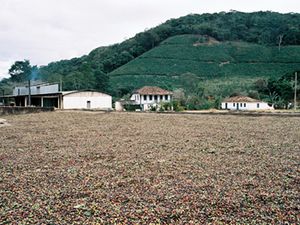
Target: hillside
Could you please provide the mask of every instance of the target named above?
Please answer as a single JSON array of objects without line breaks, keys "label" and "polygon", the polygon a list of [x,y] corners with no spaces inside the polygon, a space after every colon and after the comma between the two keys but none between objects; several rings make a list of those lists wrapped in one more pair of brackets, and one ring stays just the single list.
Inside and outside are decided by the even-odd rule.
[{"label": "hillside", "polygon": [[[174,76],[188,71],[207,78],[218,78],[218,82],[223,86],[225,81],[230,79],[238,84],[241,74],[245,80],[256,76],[275,75],[294,67],[292,59],[298,57],[298,49],[291,46],[300,46],[300,14],[296,13],[283,14],[274,12],[260,12],[246,13],[234,11],[209,14],[192,14],[178,18],[169,20],[153,28],[137,34],[133,37],[123,42],[109,46],[104,46],[94,49],[87,55],[77,58],[52,62],[45,66],[40,66],[36,77],[45,81],[55,82],[62,81],[64,90],[81,89],[94,89],[106,92],[118,97],[128,91],[127,84],[134,84],[135,80],[134,76],[136,72],[141,80],[141,74],[149,84],[156,83],[158,78],[162,84],[173,85],[174,81],[170,81],[170,75]],[[208,46],[197,43],[199,35],[203,37],[209,36],[221,44]],[[141,69],[145,57],[152,58],[153,63],[150,70],[149,68]],[[8,90],[12,85],[11,80],[7,79],[0,82],[0,88]],[[136,68],[132,72],[129,66],[139,64],[141,68]],[[282,47],[282,53],[275,54],[278,45]],[[180,48],[181,54],[177,54],[180,45],[190,45]],[[108,73],[112,76],[110,87],[108,82],[109,78]],[[120,67],[130,62],[132,62],[121,69]],[[247,72],[244,65],[250,68]],[[155,77],[160,74],[169,75]],[[197,36],[182,36],[187,34]],[[162,71],[160,71],[159,65],[162,65]],[[125,80],[127,75],[130,80]],[[247,49],[247,43],[251,43]],[[274,68],[273,63],[278,64]],[[196,46],[191,46],[193,42]],[[158,57],[163,57],[163,61]],[[224,81],[220,82],[221,77]],[[139,60],[134,62],[131,60]]]},{"label": "hillside", "polygon": [[118,89],[123,88],[134,88],[146,85],[156,85],[167,88],[182,87],[182,75],[189,73],[196,75],[204,83],[208,93],[213,95],[236,91],[243,91],[251,86],[253,82],[260,78],[278,77],[296,70],[300,68],[300,46],[285,46],[280,49],[276,46],[267,46],[250,43],[234,41],[230,41],[220,42],[210,37],[198,35],[179,35],[167,39],[158,46],[140,56],[110,73],[110,84]]},{"label": "hillside", "polygon": [[[297,58],[290,55],[290,52],[297,56],[298,47],[290,51],[290,45],[295,46],[300,45],[300,14],[293,13],[283,14],[272,12],[261,12],[247,13],[233,11],[210,14],[191,15],[169,20],[158,26],[144,32],[139,33],[133,37],[121,43],[94,49],[87,56],[52,63],[39,69],[40,79],[51,81],[63,80],[65,90],[76,89],[95,89],[108,92],[115,96],[122,95],[125,85],[136,82],[129,69],[130,65],[136,65],[135,61],[123,68],[119,68],[135,59],[140,61],[145,57],[161,57],[161,53],[170,60],[162,61],[158,58],[154,59],[153,74],[166,74],[174,72],[174,64],[178,65],[177,73],[189,71],[198,75],[198,71],[203,71],[203,76],[210,77],[224,78],[226,82],[229,79],[239,84],[238,79],[233,75],[248,77],[259,76],[267,70],[269,75],[273,69],[278,75],[287,70],[291,58]],[[175,42],[188,43],[194,43],[193,38],[178,38],[174,36],[187,34],[209,36],[223,44],[214,46],[195,46],[190,46],[179,56],[173,54],[178,51]],[[267,61],[269,64],[245,64],[251,67],[250,71],[245,70],[241,63],[235,64],[242,61]],[[288,52],[288,54],[271,54],[277,50],[280,35],[282,38],[282,52]],[[245,42],[254,44],[252,48],[234,47],[236,42]],[[150,84],[155,83],[156,76],[144,76],[146,82]],[[160,82],[164,84],[169,77],[159,76]],[[112,74],[111,87],[107,83],[109,78],[106,74]],[[231,62],[223,66],[221,72],[219,63]],[[153,73],[148,68],[144,75]],[[201,66],[199,60],[203,60],[206,66]],[[189,64],[184,63],[184,59],[191,60]],[[275,70],[271,62],[278,64]],[[159,72],[160,69],[158,65],[162,65],[163,72]],[[117,78],[116,75],[121,73],[125,75]],[[229,77],[220,76],[219,73],[225,74]],[[180,59],[182,63],[173,62]],[[260,46],[264,53],[260,54]],[[245,51],[237,52],[241,48]],[[163,69],[169,67],[170,71]],[[231,48],[229,41],[233,43]],[[156,46],[160,47],[152,51]],[[145,71],[139,70],[139,74]],[[125,78],[129,75],[129,81]],[[270,54],[275,56],[269,58]],[[248,44],[240,43],[244,46]],[[227,49],[224,53],[223,48]],[[284,64],[280,65],[281,60]]]}]

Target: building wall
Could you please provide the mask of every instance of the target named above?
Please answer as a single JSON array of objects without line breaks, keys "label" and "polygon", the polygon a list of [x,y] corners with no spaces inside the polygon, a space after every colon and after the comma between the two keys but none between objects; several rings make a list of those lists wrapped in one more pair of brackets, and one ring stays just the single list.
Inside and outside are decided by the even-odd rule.
[{"label": "building wall", "polygon": [[112,107],[112,97],[106,94],[105,94],[98,92],[94,92],[88,91],[90,92],[77,92],[70,94],[65,95],[63,98],[63,108],[66,109],[111,109]]},{"label": "building wall", "polygon": [[[171,100],[171,96],[170,95],[145,95],[141,95],[141,104],[150,104],[162,102],[169,102]],[[161,97],[161,96],[162,96],[162,100]],[[167,96],[167,100],[166,98]],[[147,97],[144,97],[145,96]]]},{"label": "building wall", "polygon": [[[150,104],[162,102],[169,102],[171,99],[171,95],[145,95],[133,94],[130,99],[131,100],[135,101],[136,103],[143,104]],[[167,96],[167,100],[166,98]]]},{"label": "building wall", "polygon": [[[59,85],[57,84],[54,84],[50,85],[37,85],[31,86],[30,91],[31,89],[31,95],[43,94],[47,94],[56,93],[59,91]],[[23,86],[21,87],[15,87],[13,91],[13,95],[15,96],[22,95],[29,95],[28,86]]]},{"label": "building wall", "polygon": [[118,111],[124,111],[124,108],[121,102],[120,101],[116,101],[115,104],[115,110]]},{"label": "building wall", "polygon": [[236,110],[263,110],[274,109],[274,108],[269,106],[267,103],[263,102],[247,102],[243,103],[237,102],[227,102],[227,109],[226,106],[226,102],[222,102],[221,108],[223,109]]},{"label": "building wall", "polygon": [[133,94],[130,99],[131,100],[132,100],[139,104],[141,103],[141,99],[139,98],[142,97],[138,94]]}]

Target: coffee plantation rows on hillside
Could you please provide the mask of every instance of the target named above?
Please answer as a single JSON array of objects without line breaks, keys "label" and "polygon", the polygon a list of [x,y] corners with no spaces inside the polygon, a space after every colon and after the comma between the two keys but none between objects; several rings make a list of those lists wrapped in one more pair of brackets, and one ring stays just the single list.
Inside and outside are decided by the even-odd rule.
[{"label": "coffee plantation rows on hillside", "polygon": [[210,38],[200,43],[199,39],[204,36],[190,35],[180,35],[168,39],[160,45],[125,65],[113,71],[110,75],[111,85],[117,88],[123,88],[125,87],[133,89],[150,83],[163,87],[174,88],[187,88],[181,82],[181,75],[187,73],[192,73],[199,77],[201,82],[205,83],[207,88],[217,83],[223,82],[215,92],[209,91],[211,95],[228,95],[228,90],[235,90],[244,91],[250,88],[257,79],[266,79],[270,77],[279,77],[292,72],[300,68],[300,46],[289,46],[283,47],[279,50],[277,46],[264,46],[242,42],[218,42]]}]

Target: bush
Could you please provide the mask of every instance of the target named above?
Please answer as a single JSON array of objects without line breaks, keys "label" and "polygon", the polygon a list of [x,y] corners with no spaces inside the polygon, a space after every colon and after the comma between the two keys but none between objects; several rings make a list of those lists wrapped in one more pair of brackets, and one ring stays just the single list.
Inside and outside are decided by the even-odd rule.
[{"label": "bush", "polygon": [[172,110],[172,103],[170,102],[165,102],[161,103],[159,110],[160,111],[168,111]]},{"label": "bush", "polygon": [[174,111],[183,111],[185,108],[181,105],[180,104],[178,101],[172,101],[171,103]]},{"label": "bush", "polygon": [[137,109],[140,110],[141,110],[141,109],[140,105],[136,105],[126,104],[125,103],[124,108],[126,111],[136,111]]},{"label": "bush", "polygon": [[150,111],[154,111],[154,112],[158,110],[158,106],[156,105],[151,105],[150,107]]},{"label": "bush", "polygon": [[189,96],[186,101],[186,108],[189,110],[197,110],[201,104],[201,102],[200,98],[199,98],[196,96]]},{"label": "bush", "polygon": [[198,110],[206,110],[210,109],[215,108],[215,101],[207,100],[206,100],[201,103],[201,104],[198,108]]}]

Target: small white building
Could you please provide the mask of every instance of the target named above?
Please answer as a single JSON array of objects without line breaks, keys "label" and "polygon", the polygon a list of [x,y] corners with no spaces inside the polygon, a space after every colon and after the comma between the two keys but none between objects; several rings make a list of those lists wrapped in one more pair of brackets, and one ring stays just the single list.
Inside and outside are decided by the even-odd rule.
[{"label": "small white building", "polygon": [[150,108],[153,106],[158,106],[160,103],[165,102],[170,102],[172,99],[172,92],[163,89],[155,86],[144,86],[133,93],[130,99],[131,100],[140,105],[142,110],[146,111],[151,109]]},{"label": "small white building", "polygon": [[235,110],[273,110],[274,108],[273,106],[268,104],[268,103],[248,97],[244,96],[236,96],[225,99],[222,103],[221,106],[222,109]]}]

